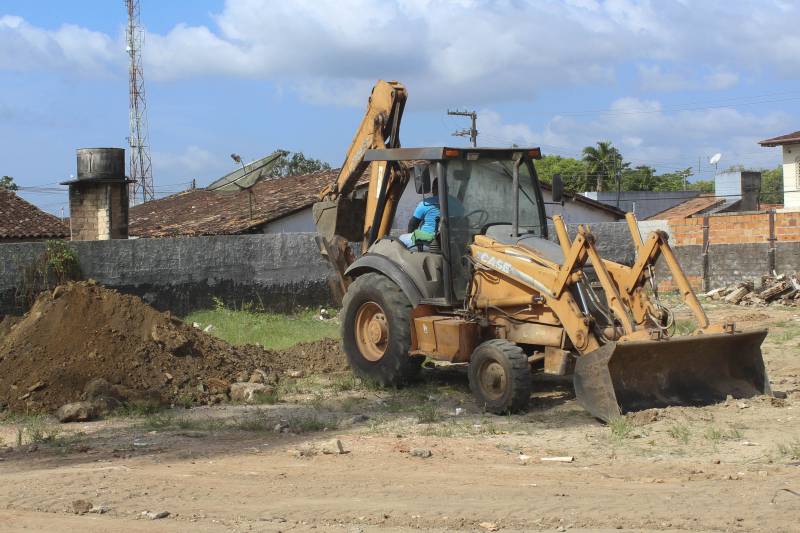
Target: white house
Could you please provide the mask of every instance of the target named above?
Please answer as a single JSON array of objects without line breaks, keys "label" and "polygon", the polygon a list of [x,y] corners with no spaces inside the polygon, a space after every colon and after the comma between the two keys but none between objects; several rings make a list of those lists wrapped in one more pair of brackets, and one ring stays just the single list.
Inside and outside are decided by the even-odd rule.
[{"label": "white house", "polygon": [[788,134],[760,141],[759,144],[764,147],[772,147],[781,146],[783,155],[784,209],[800,209],[800,131],[796,131]]}]

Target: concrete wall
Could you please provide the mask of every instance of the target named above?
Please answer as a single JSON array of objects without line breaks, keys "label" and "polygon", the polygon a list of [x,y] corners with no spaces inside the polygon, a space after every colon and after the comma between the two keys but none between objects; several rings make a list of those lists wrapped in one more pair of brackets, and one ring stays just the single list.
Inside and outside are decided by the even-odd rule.
[{"label": "concrete wall", "polygon": [[[230,305],[239,307],[243,302],[261,302],[266,308],[285,309],[298,305],[311,305],[329,302],[327,283],[329,267],[321,257],[311,234],[286,234],[282,235],[248,235],[162,239],[144,239],[73,242],[84,278],[91,278],[111,288],[138,295],[158,308],[184,314],[194,309],[211,307],[215,296]],[[19,311],[14,304],[14,294],[21,281],[23,269],[44,251],[44,243],[0,244],[0,313]]]},{"label": "concrete wall", "polygon": [[[331,270],[320,256],[311,233],[295,233],[161,239],[144,239],[71,242],[79,257],[83,276],[124,292],[137,294],[158,308],[184,314],[194,309],[212,306],[214,296],[233,306],[239,306],[244,302],[261,302],[266,308],[287,309],[297,305],[330,304],[327,280]],[[756,281],[773,269],[779,272],[794,273],[800,265],[800,216],[799,212],[772,214],[775,241],[768,241],[770,215],[766,213],[713,215],[708,217],[708,255],[704,256],[704,218],[640,222],[639,227],[644,239],[653,230],[666,231],[685,272],[696,289],[709,289],[749,279]],[[0,313],[19,311],[14,305],[14,294],[21,281],[23,271],[44,251],[45,243],[0,244]],[[599,222],[589,224],[602,257],[630,265],[634,258],[633,246],[626,222]],[[655,269],[661,290],[672,289],[668,271],[659,263]],[[579,225],[569,223],[568,230],[573,237]]]}]

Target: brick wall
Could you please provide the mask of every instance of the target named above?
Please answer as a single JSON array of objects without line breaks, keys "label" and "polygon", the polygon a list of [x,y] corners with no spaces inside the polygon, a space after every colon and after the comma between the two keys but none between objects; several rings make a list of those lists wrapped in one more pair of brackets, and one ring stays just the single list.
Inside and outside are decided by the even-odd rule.
[{"label": "brick wall", "polygon": [[[680,256],[686,256],[684,268],[696,289],[710,289],[749,279],[758,282],[763,275],[770,274],[773,270],[779,273],[792,273],[800,269],[800,210],[795,212],[729,213],[684,219],[669,220],[671,243]],[[673,289],[670,279],[659,286],[666,290]],[[770,217],[772,221],[772,240],[770,240]],[[707,223],[707,240],[703,233]],[[699,257],[700,261],[692,261],[692,257]],[[684,249],[690,254],[683,254]]]}]

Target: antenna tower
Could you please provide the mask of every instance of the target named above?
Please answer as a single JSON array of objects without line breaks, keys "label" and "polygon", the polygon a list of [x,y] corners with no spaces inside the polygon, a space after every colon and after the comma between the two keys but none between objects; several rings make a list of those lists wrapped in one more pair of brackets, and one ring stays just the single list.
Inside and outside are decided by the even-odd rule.
[{"label": "antenna tower", "polygon": [[130,130],[128,139],[129,147],[129,178],[135,181],[129,185],[129,200],[132,205],[138,202],[145,202],[154,199],[154,190],[149,143],[148,125],[142,59],[141,54],[144,34],[140,24],[140,0],[126,0],[125,4],[127,9],[128,21],[126,32],[127,51],[130,59],[129,80],[129,96]]}]

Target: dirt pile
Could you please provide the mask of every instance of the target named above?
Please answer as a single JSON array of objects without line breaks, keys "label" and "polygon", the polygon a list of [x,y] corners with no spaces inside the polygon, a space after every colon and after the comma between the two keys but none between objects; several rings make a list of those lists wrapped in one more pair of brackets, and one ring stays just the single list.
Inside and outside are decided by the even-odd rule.
[{"label": "dirt pile", "polygon": [[204,403],[224,399],[230,383],[248,377],[258,368],[272,380],[277,380],[288,371],[327,372],[347,369],[345,360],[337,342],[332,340],[301,344],[284,351],[270,351],[254,345],[234,346],[188,325],[167,313],[161,313],[134,296],[122,294],[91,283],[81,282],[58,287],[52,292],[41,295],[26,315],[13,323],[8,318],[0,329],[0,403],[15,412],[51,411],[66,403],[80,399],[88,383],[99,378],[114,386],[128,400],[148,399],[176,403]]}]

